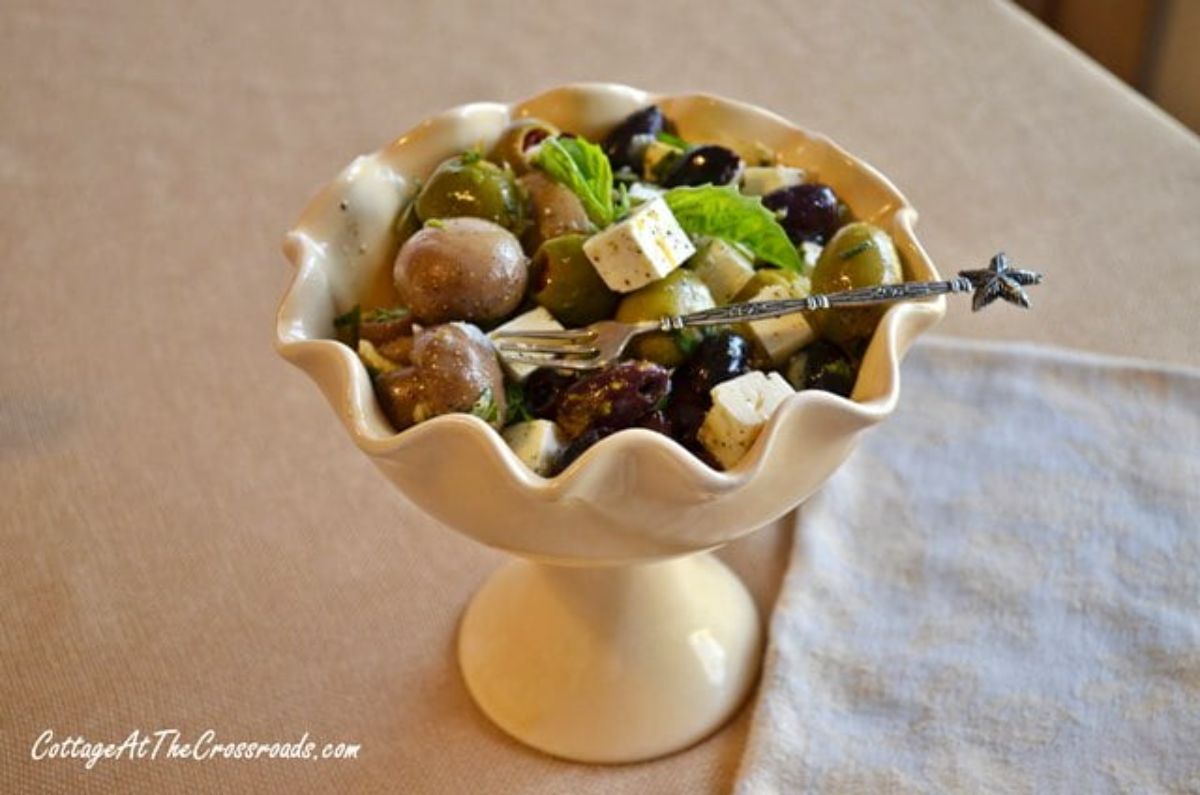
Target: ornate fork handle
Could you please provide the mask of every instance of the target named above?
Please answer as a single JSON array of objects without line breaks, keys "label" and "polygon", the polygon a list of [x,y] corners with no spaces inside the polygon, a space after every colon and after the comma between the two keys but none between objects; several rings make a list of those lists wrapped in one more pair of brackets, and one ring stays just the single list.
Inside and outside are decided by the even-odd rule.
[{"label": "ornate fork handle", "polygon": [[1028,309],[1030,302],[1022,287],[1041,283],[1042,275],[1036,272],[1011,268],[1005,254],[1001,252],[992,258],[987,268],[960,271],[958,278],[943,281],[915,282],[875,286],[834,293],[813,295],[805,298],[740,303],[680,316],[670,316],[660,319],[659,328],[664,331],[678,330],[690,326],[727,324],[782,316],[798,312],[810,312],[840,306],[862,306],[916,299],[951,293],[974,292],[973,309],[977,311],[999,298]]},{"label": "ornate fork handle", "polygon": [[689,326],[720,325],[777,317],[800,312],[809,312],[841,306],[861,306],[915,299],[950,293],[971,292],[975,287],[965,276],[945,281],[911,282],[862,288],[835,293],[814,295],[803,298],[763,301],[734,304],[680,316],[663,317],[660,328],[665,331],[676,330]]}]

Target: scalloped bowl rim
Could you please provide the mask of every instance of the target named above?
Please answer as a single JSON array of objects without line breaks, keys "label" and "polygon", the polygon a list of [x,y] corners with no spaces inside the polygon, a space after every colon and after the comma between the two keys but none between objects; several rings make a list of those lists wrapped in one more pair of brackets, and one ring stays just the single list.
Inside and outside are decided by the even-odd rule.
[{"label": "scalloped bowl rim", "polygon": [[[883,317],[869,346],[886,348],[884,372],[878,374],[885,386],[879,395],[867,400],[852,400],[819,390],[804,390],[787,397],[760,434],[760,438],[735,468],[725,471],[714,470],[669,436],[643,429],[626,429],[600,440],[557,476],[548,479],[533,472],[518,458],[496,430],[482,420],[467,414],[443,414],[398,433],[377,435],[365,420],[376,399],[366,370],[355,352],[336,340],[300,336],[294,306],[319,265],[320,243],[301,222],[287,233],[282,249],[296,270],[277,311],[275,345],[279,354],[317,379],[312,362],[336,367],[346,388],[342,401],[342,419],[359,449],[374,457],[391,457],[435,434],[464,433],[484,437],[486,447],[507,477],[520,484],[532,499],[554,500],[573,491],[574,484],[601,457],[623,454],[632,448],[652,444],[668,455],[698,488],[713,494],[729,493],[750,482],[767,463],[772,442],[791,416],[817,404],[831,405],[863,427],[878,423],[892,412],[899,397],[901,349],[900,331],[912,323],[923,328],[936,322],[945,313],[945,297],[893,305]],[[707,93],[657,94],[612,83],[573,83],[548,90],[514,103],[472,102],[454,107],[423,120],[373,155],[401,147],[424,127],[461,121],[480,114],[501,113],[509,120],[524,116],[520,109],[563,93],[614,92],[636,96],[638,103],[692,101],[709,102],[784,128],[845,160],[887,194],[895,208],[889,213],[894,230],[902,230],[911,242],[910,256],[916,256],[931,279],[938,273],[913,232],[918,212],[884,175],[822,134],[811,132],[770,111],[742,102]],[[301,220],[321,198],[321,191],[308,203]],[[917,264],[905,259],[910,270]]]}]

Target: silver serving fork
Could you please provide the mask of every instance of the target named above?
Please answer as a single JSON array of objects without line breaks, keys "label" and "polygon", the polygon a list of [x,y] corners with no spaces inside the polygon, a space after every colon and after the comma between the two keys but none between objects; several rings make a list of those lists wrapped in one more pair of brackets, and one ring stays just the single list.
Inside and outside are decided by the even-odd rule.
[{"label": "silver serving fork", "polygon": [[511,363],[571,370],[598,369],[616,361],[631,340],[641,334],[657,331],[677,331],[688,327],[733,324],[831,308],[861,306],[920,299],[943,294],[973,292],[973,310],[977,311],[999,298],[1029,309],[1030,303],[1022,287],[1041,283],[1042,275],[1036,272],[1010,268],[1006,254],[998,253],[984,269],[960,271],[957,278],[943,281],[913,282],[870,287],[793,299],[740,303],[684,315],[632,323],[602,321],[583,328],[558,331],[501,331],[492,334],[502,358]]}]

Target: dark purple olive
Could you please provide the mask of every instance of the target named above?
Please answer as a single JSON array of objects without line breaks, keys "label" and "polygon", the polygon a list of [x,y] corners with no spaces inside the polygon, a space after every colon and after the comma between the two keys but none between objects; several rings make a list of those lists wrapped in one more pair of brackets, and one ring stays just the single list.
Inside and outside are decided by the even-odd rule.
[{"label": "dark purple olive", "polygon": [[614,171],[627,167],[640,174],[646,147],[667,125],[661,110],[652,104],[629,115],[604,138],[602,148],[609,159]]},{"label": "dark purple olive", "polygon": [[614,433],[617,429],[598,428],[587,431],[570,442],[559,455],[552,468],[552,476],[561,473],[585,451],[602,439]]},{"label": "dark purple olive", "polygon": [[653,411],[670,391],[670,378],[667,369],[649,362],[633,360],[615,364],[583,379],[568,387],[560,402],[556,418],[557,423],[569,439],[574,439],[593,429],[619,429],[632,426],[645,415]]},{"label": "dark purple olive", "polygon": [[823,245],[832,236],[839,226],[839,204],[837,196],[829,186],[818,183],[806,183],[775,190],[762,198],[764,206],[780,214],[780,222],[791,241],[796,244],[807,241]]},{"label": "dark purple olive", "polygon": [[849,357],[836,345],[825,340],[818,340],[797,353],[790,359],[786,368],[786,377],[796,390],[818,389],[849,397],[853,389],[856,377],[855,367]]},{"label": "dark purple olive", "polygon": [[694,451],[702,448],[696,436],[711,406],[711,399],[706,397],[702,399],[688,393],[680,393],[671,397],[664,414],[670,426],[670,435],[688,449]]},{"label": "dark purple olive", "polygon": [[579,379],[576,374],[548,368],[539,368],[529,375],[524,386],[524,401],[526,410],[537,419],[554,419],[557,414],[560,403],[567,389]]},{"label": "dark purple olive", "polygon": [[723,185],[734,181],[741,172],[743,164],[739,156],[731,150],[717,145],[705,145],[690,149],[679,159],[662,180],[663,187],[697,186],[709,184],[714,185]]},{"label": "dark purple olive", "polygon": [[672,393],[677,396],[684,392],[705,402],[710,400],[710,390],[718,384],[748,372],[751,347],[745,338],[730,332],[704,338],[689,358],[672,374]]},{"label": "dark purple olive", "polygon": [[636,422],[635,426],[670,436],[671,434],[671,424],[662,410],[655,410],[645,415]]}]

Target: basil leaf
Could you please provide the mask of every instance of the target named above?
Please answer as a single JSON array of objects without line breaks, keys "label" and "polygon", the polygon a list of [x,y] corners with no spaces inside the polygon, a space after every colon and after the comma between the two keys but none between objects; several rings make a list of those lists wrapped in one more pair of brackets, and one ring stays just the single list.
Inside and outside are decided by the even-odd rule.
[{"label": "basil leaf", "polygon": [[545,140],[541,143],[532,163],[543,170],[556,182],[565,186],[579,197],[590,220],[601,228],[607,226],[613,220],[613,177],[611,164],[601,148],[581,138],[566,138],[558,136]]},{"label": "basil leaf", "polygon": [[681,150],[688,150],[689,144],[681,138],[665,131],[660,131],[656,136],[657,140],[668,145]]},{"label": "basil leaf", "polygon": [[731,186],[675,187],[664,194],[665,201],[684,230],[692,235],[715,237],[746,248],[763,261],[798,272],[802,270],[803,264],[797,252],[773,213],[763,205],[758,197],[744,196]]}]

